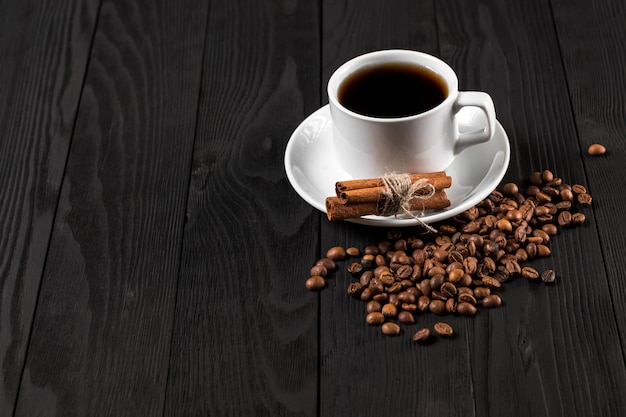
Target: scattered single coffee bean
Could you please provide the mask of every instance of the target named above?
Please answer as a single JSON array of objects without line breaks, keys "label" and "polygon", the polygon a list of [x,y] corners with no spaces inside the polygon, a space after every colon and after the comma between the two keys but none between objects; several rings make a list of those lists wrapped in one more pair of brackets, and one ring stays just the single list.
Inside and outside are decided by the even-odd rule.
[{"label": "scattered single coffee bean", "polygon": [[592,202],[592,196],[586,193],[581,193],[577,195],[577,199],[580,205],[581,204],[583,206],[590,206]]},{"label": "scattered single coffee bean", "polygon": [[389,336],[395,336],[400,334],[401,330],[400,326],[397,324],[393,322],[387,322],[383,324],[382,323],[381,329],[382,333]]},{"label": "scattered single coffee bean", "polygon": [[452,336],[454,332],[452,326],[447,323],[443,322],[438,322],[434,324],[434,329],[437,334],[443,337],[450,337]]},{"label": "scattered single coffee bean", "polygon": [[334,261],[341,260],[345,259],[346,255],[346,250],[342,247],[340,246],[336,246],[329,249],[326,254],[326,257],[333,260]]},{"label": "scattered single coffee bean", "polygon": [[363,289],[363,286],[358,282],[353,282],[351,283],[350,283],[347,289],[347,293],[352,296],[359,296]]},{"label": "scattered single coffee bean", "polygon": [[359,275],[363,270],[363,266],[361,263],[357,262],[353,262],[348,265],[347,270],[350,274],[355,275]]},{"label": "scattered single coffee bean", "polygon": [[556,279],[556,275],[555,271],[551,269],[547,269],[541,274],[541,278],[543,282],[549,284],[554,283]]},{"label": "scattered single coffee bean", "polygon": [[359,248],[354,247],[350,247],[346,249],[346,254],[349,256],[353,257],[357,257],[361,255],[361,250],[360,252]]},{"label": "scattered single coffee bean", "polygon": [[602,145],[597,143],[593,143],[595,144],[590,145],[587,150],[589,155],[602,155],[606,153],[606,147]]},{"label": "scattered single coffee bean", "polygon": [[316,291],[320,290],[325,287],[326,283],[324,277],[317,275],[313,276],[312,276],[306,280],[305,284],[306,288],[310,291]]},{"label": "scattered single coffee bean", "polygon": [[582,213],[576,213],[572,214],[572,223],[579,225],[584,223],[586,219],[586,216]]},{"label": "scattered single coffee bean", "polygon": [[427,328],[423,328],[414,333],[415,334],[411,337],[413,341],[419,343],[425,343],[429,338],[430,334],[430,330]]},{"label": "scattered single coffee bean", "polygon": [[490,294],[482,299],[481,305],[486,308],[490,308],[499,307],[502,303],[502,301],[500,296],[496,294]]},{"label": "scattered single coffee bean", "polygon": [[587,193],[586,187],[582,186],[584,185],[577,184],[573,184],[571,187],[571,191],[576,195],[580,194]]}]

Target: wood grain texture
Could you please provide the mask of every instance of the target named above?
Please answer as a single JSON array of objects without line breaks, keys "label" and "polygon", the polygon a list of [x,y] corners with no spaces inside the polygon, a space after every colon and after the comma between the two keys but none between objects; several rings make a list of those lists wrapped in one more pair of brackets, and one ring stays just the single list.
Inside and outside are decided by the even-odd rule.
[{"label": "wood grain texture", "polygon": [[0,379],[0,416],[12,416],[22,372],[30,331],[63,174],[95,24],[98,1],[46,1],[0,2],[0,117],[0,227],[2,237],[0,241],[0,366],[2,372]]},{"label": "wood grain texture", "polygon": [[[580,148],[589,190],[596,198],[594,204],[594,218],[600,239],[614,312],[614,317],[619,329],[622,344],[622,355],[626,358],[626,285],[626,265],[623,255],[626,244],[626,226],[618,219],[626,204],[626,194],[620,191],[626,187],[626,105],[626,81],[623,68],[626,64],[626,52],[623,41],[626,37],[626,8],[623,2],[602,1],[591,4],[582,1],[570,2],[555,1],[553,7],[555,21],[577,129]],[[592,157],[585,152],[592,143],[603,143],[609,151],[603,156]]]},{"label": "wood grain texture", "polygon": [[[478,415],[594,415],[598,410],[607,415],[622,415],[626,407],[625,400],[612,395],[624,382],[624,364],[618,331],[614,324],[614,309],[599,239],[593,223],[593,210],[583,210],[590,220],[586,227],[564,231],[551,242],[553,257],[535,263],[539,269],[555,268],[561,281],[554,289],[520,285],[507,291],[505,308],[497,312],[472,350]],[[460,83],[470,89],[477,88],[490,92],[494,98],[498,115],[510,136],[512,148],[512,161],[505,180],[520,180],[534,170],[550,169],[570,183],[587,183],[563,67],[559,55],[559,45],[548,4],[539,1],[519,3],[491,1],[473,5],[460,1],[439,2],[438,15],[440,23],[442,54],[462,74]],[[606,324],[600,332],[588,325],[592,320]],[[583,15],[569,24],[583,24]],[[506,401],[493,400],[506,397]]]},{"label": "wood grain texture", "polygon": [[184,3],[107,1],[101,7],[97,28],[53,231],[16,411],[17,416],[45,415],[82,416],[161,415],[164,401],[179,262],[199,88],[206,13],[204,2],[188,1]]},{"label": "wood grain texture", "polygon": [[186,225],[165,414],[169,416],[190,415],[230,416],[316,416],[317,384],[317,294],[306,291],[304,285],[309,270],[318,255],[318,230],[320,215],[297,196],[288,183],[284,170],[284,150],[291,133],[304,118],[319,106],[319,12],[314,2],[301,1],[213,2],[210,7],[202,82],[202,92],[188,208],[189,220]]}]

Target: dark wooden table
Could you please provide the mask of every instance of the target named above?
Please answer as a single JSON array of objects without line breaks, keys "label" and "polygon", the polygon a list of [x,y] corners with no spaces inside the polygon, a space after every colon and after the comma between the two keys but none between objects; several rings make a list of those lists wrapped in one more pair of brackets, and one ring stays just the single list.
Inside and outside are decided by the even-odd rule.
[{"label": "dark wooden table", "polygon": [[[624,208],[626,204],[626,6],[622,0],[291,1],[0,0],[0,416],[554,416],[626,416],[626,280]],[[340,270],[319,294],[306,291],[303,284],[313,263],[332,245],[364,246],[377,240],[382,230],[344,222],[330,223],[291,189],[283,166],[284,150],[291,133],[305,117],[327,102],[325,87],[331,72],[347,59],[365,52],[385,48],[411,48],[440,56],[459,73],[461,90],[485,90],[493,96],[499,119],[510,137],[512,158],[504,181],[524,181],[530,172],[548,168],[571,183],[585,184],[595,199],[584,226],[562,232],[551,241],[552,256],[531,262],[537,269],[554,268],[559,276],[556,286],[532,285],[521,279],[506,283],[504,305],[471,318],[450,315],[457,337],[421,346],[411,342],[409,331],[393,339],[364,324],[364,305],[345,295],[350,276]],[[588,156],[585,149],[595,141],[606,145],[606,155]],[[430,326],[435,318],[424,316],[421,322]]]}]

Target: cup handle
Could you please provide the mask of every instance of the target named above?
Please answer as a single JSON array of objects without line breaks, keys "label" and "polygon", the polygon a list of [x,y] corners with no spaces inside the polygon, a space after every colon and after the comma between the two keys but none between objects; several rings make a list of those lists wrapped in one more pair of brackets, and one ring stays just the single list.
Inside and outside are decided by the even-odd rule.
[{"label": "cup handle", "polygon": [[[491,97],[486,92],[470,91],[459,92],[454,107],[454,126],[456,133],[456,139],[454,147],[454,154],[457,154],[467,147],[487,141],[493,137],[496,127],[496,121],[495,108]],[[459,133],[459,127],[458,112],[463,108],[468,106],[479,108],[486,115],[487,125],[468,132]]]}]

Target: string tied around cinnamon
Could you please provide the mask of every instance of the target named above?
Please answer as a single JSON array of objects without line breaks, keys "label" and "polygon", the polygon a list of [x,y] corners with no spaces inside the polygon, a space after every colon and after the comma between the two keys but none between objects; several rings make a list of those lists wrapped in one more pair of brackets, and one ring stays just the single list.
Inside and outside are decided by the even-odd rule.
[{"label": "string tied around cinnamon", "polygon": [[403,213],[415,220],[423,227],[432,233],[436,233],[437,230],[420,219],[419,215],[411,211],[411,200],[418,199],[426,200],[432,197],[436,191],[434,186],[426,179],[422,179],[412,182],[409,174],[401,174],[392,173],[386,174],[382,177],[384,189],[380,203],[380,211],[379,215],[384,216],[398,215]]}]

